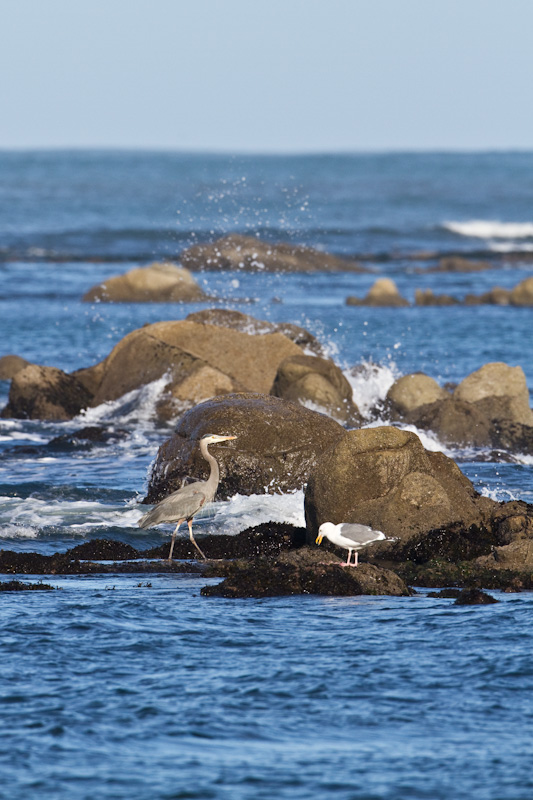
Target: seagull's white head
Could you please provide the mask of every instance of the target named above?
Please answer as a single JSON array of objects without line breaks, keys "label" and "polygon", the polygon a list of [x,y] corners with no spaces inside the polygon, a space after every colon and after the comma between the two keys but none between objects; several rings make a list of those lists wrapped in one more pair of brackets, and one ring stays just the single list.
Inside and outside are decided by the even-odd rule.
[{"label": "seagull's white head", "polygon": [[325,535],[328,539],[328,533],[333,533],[337,526],[330,522],[326,522],[319,526],[318,534],[316,540],[316,544],[320,545]]}]

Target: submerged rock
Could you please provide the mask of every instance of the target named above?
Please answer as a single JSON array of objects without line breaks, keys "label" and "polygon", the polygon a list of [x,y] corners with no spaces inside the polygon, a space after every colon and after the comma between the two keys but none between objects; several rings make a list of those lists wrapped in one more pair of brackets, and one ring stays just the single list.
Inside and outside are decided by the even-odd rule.
[{"label": "submerged rock", "polygon": [[183,302],[204,301],[209,299],[188,270],[169,263],[155,263],[145,267],[135,268],[124,274],[111,277],[88,290],[81,299],[85,302]]},{"label": "submerged rock", "polygon": [[180,261],[186,267],[193,270],[212,270],[216,269],[233,270],[243,269],[260,271],[285,272],[349,271],[354,272],[368,271],[355,261],[342,258],[304,246],[288,243],[268,243],[254,237],[232,234],[210,243],[200,244],[184,250],[180,255]]},{"label": "submerged rock", "polygon": [[54,587],[48,584],[40,583],[26,583],[16,580],[9,581],[0,581],[0,592],[25,591],[34,590],[49,591],[53,591]]},{"label": "submerged rock", "polygon": [[469,605],[490,604],[494,604],[499,602],[497,599],[477,588],[470,589],[463,589],[456,598],[455,605]]},{"label": "submerged rock", "polygon": [[292,491],[304,485],[320,454],[345,435],[342,426],[327,416],[273,396],[248,393],[235,393],[214,398],[191,409],[180,418],[174,435],[160,447],[150,479],[146,503],[156,503],[180,487],[184,478],[188,476],[203,479],[207,477],[208,466],[201,456],[197,442],[203,434],[214,432],[237,436],[236,441],[210,449],[220,463],[219,497],[228,497],[236,493],[244,495]]}]

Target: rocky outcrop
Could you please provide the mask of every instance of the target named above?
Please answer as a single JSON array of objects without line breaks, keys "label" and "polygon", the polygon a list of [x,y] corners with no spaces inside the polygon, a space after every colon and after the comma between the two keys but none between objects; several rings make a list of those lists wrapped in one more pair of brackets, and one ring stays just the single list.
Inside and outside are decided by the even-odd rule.
[{"label": "rocky outcrop", "polygon": [[209,243],[196,245],[183,251],[180,255],[182,265],[194,271],[201,270],[236,270],[240,269],[271,272],[298,272],[337,271],[364,272],[368,271],[355,261],[342,258],[304,246],[288,243],[268,243],[253,237],[233,234]]},{"label": "rocky outcrop", "polygon": [[[216,395],[238,391],[251,391],[265,394],[271,391],[280,364],[288,358],[322,350],[320,343],[306,330],[290,323],[271,324],[237,312],[218,309],[199,313],[184,320],[148,324],[123,337],[104,360],[97,364],[77,370],[69,375],[50,367],[27,366],[13,356],[5,361],[6,375],[24,367],[13,377],[9,404],[4,410],[4,415],[50,419],[69,419],[83,408],[115,400],[156,380],[165,378],[166,382],[156,408],[156,415],[163,420],[174,418],[188,408]],[[342,384],[342,373],[329,361],[331,374]]]},{"label": "rocky outcrop", "polygon": [[278,397],[308,406],[331,416],[343,424],[357,425],[361,423],[361,417],[357,408],[352,399],[352,387],[340,369],[329,359],[305,355],[296,355],[284,360],[280,365],[270,393]]},{"label": "rocky outcrop", "polygon": [[382,531],[388,536],[406,540],[417,534],[457,522],[466,527],[478,522],[485,512],[486,498],[480,498],[469,481],[452,460],[440,453],[426,451],[416,434],[384,426],[347,432],[336,444],[321,455],[310,475],[305,494],[305,514],[310,540],[315,538],[319,525],[327,521],[361,523]]},{"label": "rocky outcrop", "polygon": [[204,301],[209,299],[188,270],[169,263],[155,263],[145,267],[133,269],[124,274],[111,277],[88,290],[82,298],[84,302],[183,302]]},{"label": "rocky outcrop", "polygon": [[448,256],[440,259],[437,266],[423,271],[428,272],[450,272],[463,273],[484,271],[489,269],[493,269],[495,265],[487,261],[475,261],[459,256]]},{"label": "rocky outcrop", "polygon": [[0,358],[0,380],[10,380],[21,370],[30,365],[30,362],[16,355],[10,355],[6,355]]},{"label": "rocky outcrop", "polygon": [[467,294],[464,301],[466,305],[477,305],[486,304],[510,306],[523,307],[529,307],[533,306],[533,276],[525,279],[511,289],[507,289],[500,287],[494,287],[490,290],[480,295],[471,294]]},{"label": "rocky outcrop", "polygon": [[160,447],[150,479],[146,502],[155,503],[180,487],[187,476],[203,479],[207,477],[208,468],[199,451],[198,441],[204,433],[219,433],[238,436],[236,440],[224,446],[213,446],[211,451],[220,463],[219,497],[227,497],[237,493],[244,495],[292,491],[304,485],[319,456],[344,435],[344,429],[332,419],[316,412],[272,396],[246,393],[216,397],[191,409],[180,418],[174,435]]},{"label": "rocky outcrop", "polygon": [[12,380],[9,393],[8,405],[3,409],[1,416],[23,419],[67,420],[79,414],[81,410],[89,406],[91,400],[91,396],[82,383],[73,376],[65,373],[61,370],[56,368],[30,364],[15,374]]},{"label": "rocky outcrop", "polygon": [[395,283],[391,278],[381,278],[376,280],[370,289],[365,298],[361,299],[355,296],[348,296],[346,299],[346,305],[355,305],[385,307],[401,307],[409,305],[408,301],[401,296]]},{"label": "rocky outcrop", "polygon": [[140,386],[168,375],[167,391],[173,399],[185,400],[192,404],[199,402],[215,393],[244,390],[266,393],[270,391],[280,363],[289,356],[301,354],[300,348],[283,335],[276,333],[251,336],[232,329],[186,321],[155,323],[133,331],[121,340],[104,361],[102,378],[93,400],[93,405],[115,399]]},{"label": "rocky outcrop", "polygon": [[409,596],[411,593],[401,578],[391,571],[368,564],[362,564],[357,568],[349,568],[317,562],[305,565],[283,561],[273,562],[265,560],[259,560],[254,562],[238,563],[234,564],[228,575],[221,583],[202,588],[202,595],[233,598],[242,597],[262,597],[296,595],[304,594],[334,596],[379,595]]},{"label": "rocky outcrop", "polygon": [[429,288],[424,290],[420,289],[415,289],[415,305],[422,306],[447,306],[459,304],[459,300],[456,298],[448,294],[435,294],[432,289]]},{"label": "rocky outcrop", "polygon": [[404,376],[393,384],[387,395],[387,405],[392,419],[414,425],[419,429],[433,431],[442,442],[450,445],[487,447],[524,452],[533,452],[533,412],[529,406],[529,394],[525,376],[521,367],[512,367],[501,362],[493,362],[485,365],[467,377],[449,394],[430,378],[419,373]]}]

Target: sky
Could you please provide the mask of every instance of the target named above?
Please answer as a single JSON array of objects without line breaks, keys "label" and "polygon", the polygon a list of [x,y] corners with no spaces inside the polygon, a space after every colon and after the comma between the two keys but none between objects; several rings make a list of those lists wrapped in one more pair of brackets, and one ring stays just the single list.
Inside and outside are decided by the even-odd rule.
[{"label": "sky", "polygon": [[0,149],[76,147],[165,149],[229,152],[333,152],[344,151],[533,149],[533,0],[0,0]]}]

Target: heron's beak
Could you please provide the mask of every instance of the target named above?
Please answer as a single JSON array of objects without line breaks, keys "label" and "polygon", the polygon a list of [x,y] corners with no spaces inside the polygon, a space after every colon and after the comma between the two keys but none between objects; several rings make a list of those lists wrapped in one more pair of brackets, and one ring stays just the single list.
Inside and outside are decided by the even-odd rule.
[{"label": "heron's beak", "polygon": [[323,537],[323,535],[319,534],[315,540],[316,544],[320,545],[322,541]]},{"label": "heron's beak", "polygon": [[233,440],[237,438],[236,436],[232,435],[233,436],[229,436],[221,437],[220,441],[229,440]]}]

